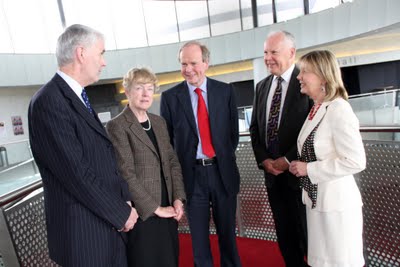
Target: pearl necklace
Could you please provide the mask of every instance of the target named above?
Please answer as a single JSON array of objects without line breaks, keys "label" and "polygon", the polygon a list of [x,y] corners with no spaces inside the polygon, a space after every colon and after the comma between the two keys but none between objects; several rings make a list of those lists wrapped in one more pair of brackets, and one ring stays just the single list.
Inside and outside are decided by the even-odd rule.
[{"label": "pearl necklace", "polygon": [[142,126],[143,130],[148,131],[152,128],[151,122],[149,118],[147,120],[149,124],[150,125],[146,128]]},{"label": "pearl necklace", "polygon": [[147,128],[143,127],[143,124],[142,126],[143,130],[148,131],[152,128],[151,122],[147,114],[146,112],[146,114],[147,120],[142,123],[146,123],[144,122],[148,121],[149,125]]}]

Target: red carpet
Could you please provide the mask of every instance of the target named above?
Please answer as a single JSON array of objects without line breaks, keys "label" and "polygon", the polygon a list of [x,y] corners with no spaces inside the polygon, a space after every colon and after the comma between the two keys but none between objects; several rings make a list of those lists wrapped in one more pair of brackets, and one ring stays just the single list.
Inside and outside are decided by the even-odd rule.
[{"label": "red carpet", "polygon": [[[278,244],[275,242],[263,240],[237,237],[237,243],[242,265],[242,267],[284,267],[284,263],[279,250]],[[180,248],[179,267],[193,267],[193,257],[191,239],[189,234],[179,234]],[[211,246],[214,262],[214,267],[220,267],[219,260],[220,260],[218,246],[217,235],[210,235]]]}]

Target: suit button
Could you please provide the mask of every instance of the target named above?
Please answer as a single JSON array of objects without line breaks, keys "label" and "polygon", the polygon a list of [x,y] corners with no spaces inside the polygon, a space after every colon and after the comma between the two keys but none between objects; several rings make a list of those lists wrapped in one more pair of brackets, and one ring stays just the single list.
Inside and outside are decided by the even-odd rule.
[{"label": "suit button", "polygon": [[168,180],[170,178],[166,177],[165,176],[165,180]]}]

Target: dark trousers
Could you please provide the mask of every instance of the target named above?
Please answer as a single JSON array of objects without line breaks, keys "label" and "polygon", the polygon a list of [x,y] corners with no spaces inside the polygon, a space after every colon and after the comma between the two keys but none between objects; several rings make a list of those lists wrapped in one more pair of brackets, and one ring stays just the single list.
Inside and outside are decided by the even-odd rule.
[{"label": "dark trousers", "polygon": [[299,267],[308,266],[304,261],[307,251],[307,235],[305,207],[302,202],[301,197],[301,192],[300,188],[294,188],[288,185],[286,174],[277,176],[272,186],[267,188],[268,198],[273,214],[279,247],[287,267]]},{"label": "dark trousers", "polygon": [[191,233],[194,259],[194,263],[196,267],[213,267],[213,261],[210,247],[209,234],[210,208],[211,206],[213,219],[215,224],[218,237],[219,247],[221,262],[221,267],[241,266],[239,255],[237,250],[236,241],[235,227],[236,222],[235,218],[236,210],[236,195],[229,195],[225,192],[218,169],[218,165],[214,164],[209,166],[196,165],[195,170],[195,185],[193,193],[189,198],[187,202],[187,214]]}]

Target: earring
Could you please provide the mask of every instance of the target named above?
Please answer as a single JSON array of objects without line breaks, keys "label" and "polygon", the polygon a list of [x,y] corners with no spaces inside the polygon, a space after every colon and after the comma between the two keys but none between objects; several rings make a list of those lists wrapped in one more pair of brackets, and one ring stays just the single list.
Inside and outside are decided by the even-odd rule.
[{"label": "earring", "polygon": [[321,87],[321,91],[324,92],[325,92],[325,86],[323,84]]}]

